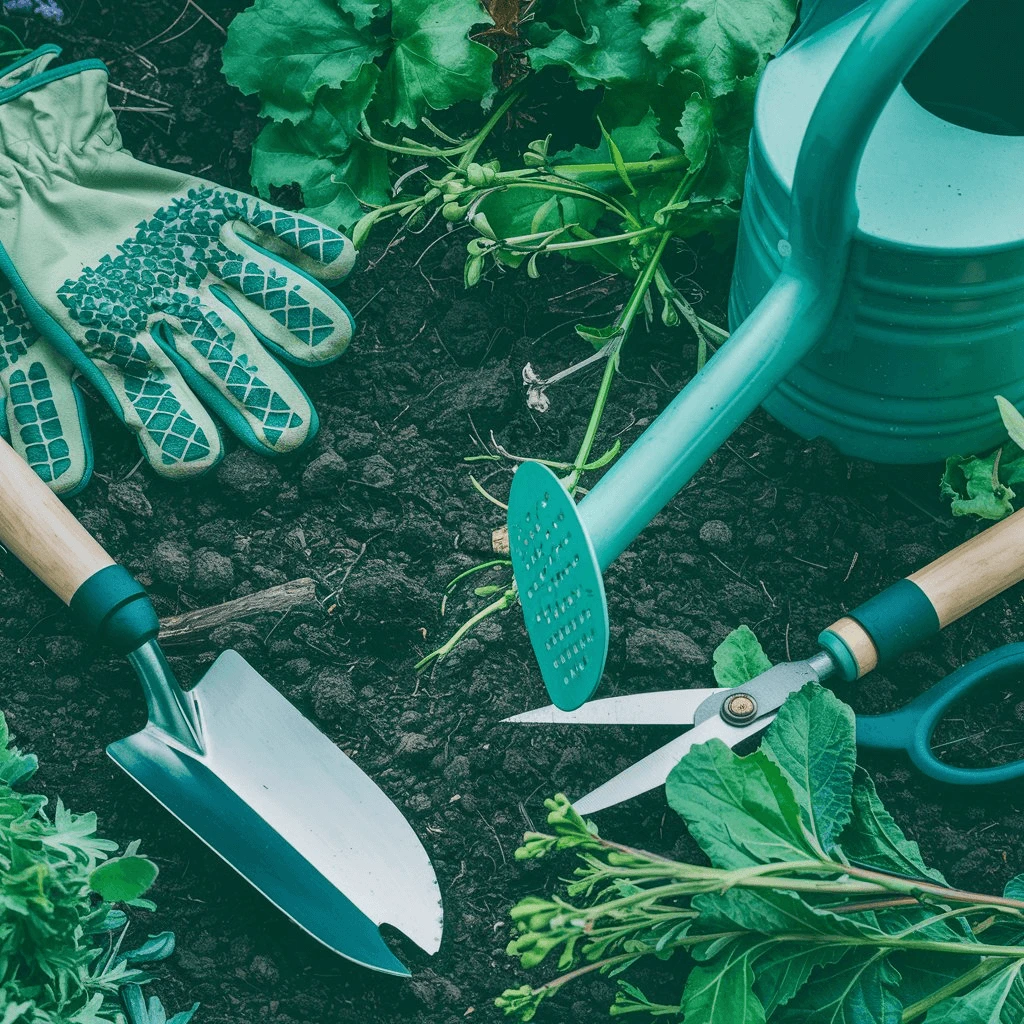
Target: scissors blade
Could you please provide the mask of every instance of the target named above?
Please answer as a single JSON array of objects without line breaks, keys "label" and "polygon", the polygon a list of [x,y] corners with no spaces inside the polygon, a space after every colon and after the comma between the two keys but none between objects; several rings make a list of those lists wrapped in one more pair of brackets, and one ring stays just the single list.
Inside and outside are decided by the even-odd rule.
[{"label": "scissors blade", "polygon": [[773,712],[743,727],[732,726],[717,715],[705,721],[634,764],[574,803],[575,809],[582,815],[590,814],[623,802],[664,784],[672,770],[683,756],[693,747],[716,737],[733,746],[766,728],[776,718]]},{"label": "scissors blade", "polygon": [[589,701],[576,710],[567,712],[551,705],[531,710],[503,720],[510,723],[588,725],[689,725],[693,723],[695,710],[710,696],[719,690],[705,689],[682,689],[611,697]]}]

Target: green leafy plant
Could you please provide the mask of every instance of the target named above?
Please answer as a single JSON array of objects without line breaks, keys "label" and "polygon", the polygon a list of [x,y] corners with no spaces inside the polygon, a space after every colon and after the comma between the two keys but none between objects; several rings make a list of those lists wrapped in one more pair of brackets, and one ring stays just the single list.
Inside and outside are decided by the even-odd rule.
[{"label": "green leafy plant", "polygon": [[0,714],[0,1020],[5,1024],[125,1024],[125,1010],[130,1024],[188,1024],[199,1004],[169,1019],[157,998],[144,1001],[139,986],[150,978],[146,966],[173,953],[175,937],[169,931],[153,936],[136,949],[123,949],[130,926],[129,914],[156,908],[144,895],[158,875],[156,865],[139,855],[136,841],[116,858],[117,844],[97,836],[95,813],[73,814],[59,800],[50,816],[45,796],[23,793],[20,788],[36,771],[36,759],[11,745],[4,717]]},{"label": "green leafy plant", "polygon": [[[683,819],[711,865],[678,862],[608,841],[578,815],[563,795],[548,801],[550,834],[528,833],[515,856],[522,861],[573,849],[580,861],[564,896],[528,896],[511,911],[516,933],[507,950],[528,969],[555,955],[562,974],[545,984],[508,990],[495,1001],[507,1015],[530,1022],[549,997],[591,971],[620,976],[612,1016],[638,1013],[702,1024],[898,1024],[902,1022],[1017,1024],[1024,1006],[1024,875],[1012,880],[1001,897],[958,890],[925,864],[917,844],[908,839],[883,806],[868,775],[855,764],[854,714],[827,690],[810,683],[786,702],[756,752],[741,758],[718,739],[694,747],[673,771],[665,788],[669,804]],[[682,989],[678,1001],[657,1003],[623,975],[641,961],[662,960]]]},{"label": "green leafy plant", "polygon": [[740,625],[729,634],[716,648],[713,653],[713,673],[718,686],[731,687],[744,684],[773,666],[756,636],[748,626]]},{"label": "green leafy plant", "polygon": [[996,396],[999,412],[1008,435],[1007,442],[986,456],[952,456],[947,458],[940,486],[942,496],[950,499],[952,515],[957,516],[973,515],[983,519],[998,520],[1010,515],[1014,510],[1015,488],[1024,483],[1024,418],[1014,405],[1002,396]]},{"label": "green leafy plant", "polygon": [[[618,439],[601,451],[596,445],[622,352],[638,327],[654,320],[691,329],[697,338],[696,369],[727,334],[699,317],[673,279],[670,257],[683,241],[706,232],[722,246],[732,239],[741,194],[756,84],[767,61],[787,39],[798,0],[579,0],[571,5],[552,0],[454,0],[441,4],[410,0],[259,0],[232,22],[224,55],[224,73],[240,90],[260,97],[267,122],[254,147],[252,176],[264,196],[275,186],[298,184],[309,213],[350,230],[357,248],[381,227],[411,234],[442,223],[465,249],[464,283],[470,289],[491,273],[523,272],[531,279],[562,259],[580,260],[628,282],[629,295],[608,322],[576,324],[584,354],[567,366],[543,373],[528,362],[522,372],[527,402],[537,413],[549,409],[555,387],[576,374],[604,368],[575,454],[540,460],[560,474],[569,493],[576,493],[585,474],[605,468],[620,452]],[[515,592],[508,571],[485,594],[492,599],[418,667],[443,656],[480,620],[515,603]],[[511,453],[496,441],[470,460],[517,463],[536,457]],[[433,123],[434,114],[460,105],[451,118],[457,136]],[[471,476],[471,483],[491,504],[504,505]]]}]

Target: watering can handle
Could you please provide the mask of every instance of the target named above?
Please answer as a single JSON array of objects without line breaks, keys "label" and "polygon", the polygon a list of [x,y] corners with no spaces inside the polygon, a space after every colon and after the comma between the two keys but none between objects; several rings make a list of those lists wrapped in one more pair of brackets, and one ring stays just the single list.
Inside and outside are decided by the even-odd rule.
[{"label": "watering can handle", "polygon": [[1024,508],[987,529],[861,605],[826,629],[818,640],[832,654],[847,681],[861,677],[881,662],[898,656],[1024,578]]},{"label": "watering can handle", "polygon": [[157,635],[160,623],[144,590],[124,568],[118,565],[26,463],[0,437],[0,542],[13,554],[82,620],[83,626],[122,653],[128,653]]}]

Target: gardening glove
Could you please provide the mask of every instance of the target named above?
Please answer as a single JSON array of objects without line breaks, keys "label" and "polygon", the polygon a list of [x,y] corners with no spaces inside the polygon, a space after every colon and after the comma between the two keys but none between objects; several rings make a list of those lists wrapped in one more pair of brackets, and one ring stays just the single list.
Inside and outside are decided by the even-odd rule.
[{"label": "gardening glove", "polygon": [[[279,359],[310,367],[329,362],[345,351],[354,326],[349,312],[325,286],[345,278],[355,255],[348,238],[314,221],[188,175],[142,163],[125,151],[106,97],[107,71],[98,60],[58,68],[46,67],[59,50],[47,46],[0,75],[0,264],[40,338],[28,341],[13,302],[4,303],[0,331],[28,353],[0,372],[10,419],[25,392],[14,393],[19,383],[37,355],[50,390],[39,388],[39,434],[56,420],[64,442],[48,458],[68,459],[58,482],[65,492],[87,480],[91,462],[85,418],[66,372],[68,362],[94,386],[137,437],[144,455],[159,473],[179,479],[210,469],[222,456],[222,441],[210,409],[246,444],[269,456],[294,451],[315,435],[319,421],[307,395]],[[41,467],[41,452],[28,449],[36,433],[26,438],[11,430],[32,463]]]}]

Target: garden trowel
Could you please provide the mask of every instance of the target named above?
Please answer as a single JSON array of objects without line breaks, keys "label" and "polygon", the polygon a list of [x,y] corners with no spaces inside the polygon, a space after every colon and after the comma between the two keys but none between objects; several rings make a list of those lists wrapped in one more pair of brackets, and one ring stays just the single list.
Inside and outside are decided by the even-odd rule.
[{"label": "garden trowel", "polygon": [[602,574],[754,410],[823,338],[839,304],[859,215],[855,188],[862,155],[875,123],[912,65],[967,0],[881,0],[850,44],[821,94],[806,131],[795,167],[788,230],[776,241],[783,269],[763,299],[694,378],[577,506],[552,471],[537,461],[521,465],[514,476],[507,510],[510,556],[527,629],[550,698],[557,707],[570,712],[588,700],[601,678],[608,649],[609,625]]},{"label": "garden trowel", "polygon": [[409,972],[384,943],[378,927],[384,922],[400,930],[430,954],[440,949],[443,913],[437,880],[425,850],[406,819],[373,781],[233,650],[222,653],[194,688],[182,691],[157,642],[160,621],[140,584],[112,559],[4,441],[0,440],[0,541],[70,608],[89,631],[127,657],[138,674],[150,713],[144,729],[107,747],[112,759],[195,834],[304,930],[342,956],[378,971],[407,976]]}]

